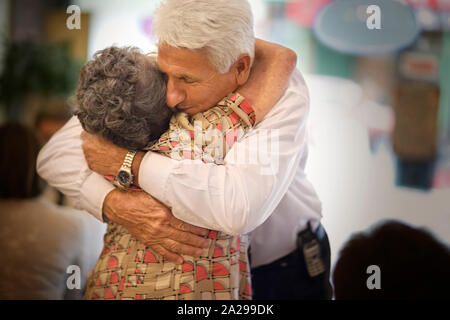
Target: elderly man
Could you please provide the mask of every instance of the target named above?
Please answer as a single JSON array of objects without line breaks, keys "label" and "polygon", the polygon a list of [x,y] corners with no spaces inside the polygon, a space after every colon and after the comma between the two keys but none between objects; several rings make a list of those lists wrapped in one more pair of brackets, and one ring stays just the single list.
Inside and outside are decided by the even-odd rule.
[{"label": "elderly man", "polygon": [[[167,79],[167,106],[192,115],[209,109],[225,96],[237,90],[254,106],[257,125],[239,141],[235,142],[225,158],[223,165],[205,164],[198,160],[175,161],[152,152],[140,152],[123,162],[128,150],[117,147],[97,137],[83,133],[80,141],[81,126],[74,117],[43,149],[38,160],[38,172],[52,185],[74,199],[78,207],[86,210],[102,221],[108,219],[122,225],[140,240],[171,261],[182,264],[181,254],[200,255],[203,247],[208,245],[204,238],[208,229],[219,230],[233,235],[251,232],[251,257],[253,297],[257,299],[331,298],[331,288],[329,281],[330,256],[328,238],[320,224],[321,212],[320,202],[304,171],[307,156],[306,135],[306,122],[309,105],[307,89],[299,71],[293,71],[286,86],[281,75],[288,76],[293,68],[295,57],[290,51],[283,50],[268,63],[262,63],[266,44],[260,41],[254,50],[253,20],[249,3],[242,0],[166,0],[157,11],[156,32],[159,39],[157,64]],[[125,184],[132,180],[147,193],[125,193],[115,189],[104,179],[102,175],[117,175],[120,170]]]}]

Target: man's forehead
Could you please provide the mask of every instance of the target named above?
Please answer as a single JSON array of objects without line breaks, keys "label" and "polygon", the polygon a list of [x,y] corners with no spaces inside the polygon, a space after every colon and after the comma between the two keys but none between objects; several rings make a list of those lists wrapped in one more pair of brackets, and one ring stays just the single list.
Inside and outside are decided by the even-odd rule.
[{"label": "man's forehead", "polygon": [[170,67],[170,65],[164,63],[159,61],[161,60],[157,60],[157,66],[161,72],[174,76],[179,77],[186,77],[195,78],[194,74],[183,68]]},{"label": "man's forehead", "polygon": [[197,61],[192,61],[189,56],[185,57],[181,55],[180,56],[168,55],[161,51],[159,51],[157,58],[156,63],[160,71],[167,74],[178,77],[187,77],[195,79],[199,79],[203,77],[207,71],[204,64]]}]

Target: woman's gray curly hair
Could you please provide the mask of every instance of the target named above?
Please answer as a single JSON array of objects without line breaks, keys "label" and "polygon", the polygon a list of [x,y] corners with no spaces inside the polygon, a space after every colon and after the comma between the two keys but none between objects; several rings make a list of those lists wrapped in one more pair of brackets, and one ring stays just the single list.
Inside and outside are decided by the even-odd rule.
[{"label": "woman's gray curly hair", "polygon": [[132,47],[121,48],[112,46],[96,52],[93,59],[85,64],[80,73],[80,78],[76,94],[77,106],[74,112],[87,132],[97,134],[121,147],[129,149],[141,149],[148,146],[150,142],[157,139],[168,127],[172,112],[166,104],[166,84],[163,74],[158,70],[155,60],[140,54],[139,49]]}]

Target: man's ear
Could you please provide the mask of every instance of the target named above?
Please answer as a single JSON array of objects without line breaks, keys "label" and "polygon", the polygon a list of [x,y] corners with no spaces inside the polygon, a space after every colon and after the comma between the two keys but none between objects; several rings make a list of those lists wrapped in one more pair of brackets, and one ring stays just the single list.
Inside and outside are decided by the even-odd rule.
[{"label": "man's ear", "polygon": [[237,60],[234,64],[233,67],[237,84],[240,86],[246,83],[250,74],[251,63],[251,59],[249,55],[247,54],[241,54]]}]

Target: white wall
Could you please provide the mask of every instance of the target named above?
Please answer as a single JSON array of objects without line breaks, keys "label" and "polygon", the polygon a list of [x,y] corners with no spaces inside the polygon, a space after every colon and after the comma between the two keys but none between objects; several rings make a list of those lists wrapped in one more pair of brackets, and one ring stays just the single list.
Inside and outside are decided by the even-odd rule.
[{"label": "white wall", "polygon": [[136,46],[147,52],[155,49],[154,40],[144,33],[142,24],[146,18],[150,17],[161,1],[162,0],[135,0],[131,2],[127,2],[119,0],[98,0],[94,1],[88,0],[78,0],[73,3],[81,7],[82,12],[88,12],[91,14],[88,49],[88,57],[91,57],[94,52],[111,45],[128,46]]}]

